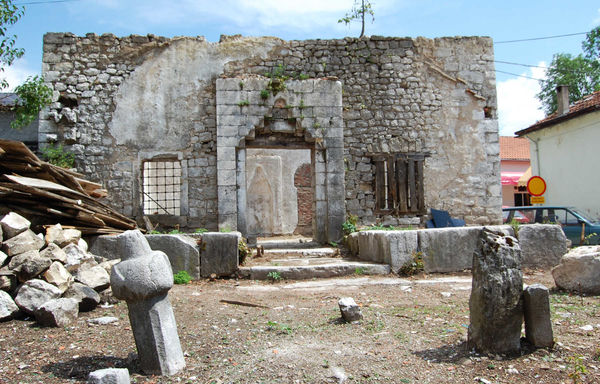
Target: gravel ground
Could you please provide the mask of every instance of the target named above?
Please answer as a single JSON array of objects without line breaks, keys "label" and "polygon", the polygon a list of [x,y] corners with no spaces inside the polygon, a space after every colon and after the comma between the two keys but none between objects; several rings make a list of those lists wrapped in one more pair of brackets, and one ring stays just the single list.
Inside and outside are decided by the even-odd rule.
[{"label": "gravel ground", "polygon": [[[523,353],[520,357],[482,356],[466,349],[466,341],[469,313],[470,276],[466,274],[417,276],[410,278],[357,276],[345,278],[299,282],[284,281],[275,283],[239,280],[202,281],[174,287],[169,294],[174,309],[187,368],[179,374],[169,377],[143,376],[135,365],[135,347],[125,302],[81,314],[76,324],[63,328],[41,328],[28,319],[0,323],[1,383],[56,383],[85,382],[90,371],[110,367],[128,367],[134,383],[492,383],[600,383],[600,297],[585,297],[557,292],[551,294],[552,319],[556,344],[552,350],[532,350],[523,342]],[[341,321],[336,301],[345,296],[353,297],[361,306],[364,318],[359,324],[348,324]],[[526,284],[541,283],[553,288],[551,274],[538,272],[525,275]],[[88,319],[114,315],[119,322],[108,325],[88,325]],[[267,308],[222,303],[222,299],[258,304]]]}]

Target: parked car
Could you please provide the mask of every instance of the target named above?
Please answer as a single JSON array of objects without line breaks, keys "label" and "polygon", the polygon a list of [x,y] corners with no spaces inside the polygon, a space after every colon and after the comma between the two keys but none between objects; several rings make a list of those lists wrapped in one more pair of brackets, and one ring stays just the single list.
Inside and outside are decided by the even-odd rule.
[{"label": "parked car", "polygon": [[600,244],[600,222],[587,217],[573,207],[551,206],[526,206],[524,207],[503,207],[503,223],[510,223],[515,221],[521,224],[530,223],[547,223],[560,224],[567,238],[571,241],[573,245]]}]

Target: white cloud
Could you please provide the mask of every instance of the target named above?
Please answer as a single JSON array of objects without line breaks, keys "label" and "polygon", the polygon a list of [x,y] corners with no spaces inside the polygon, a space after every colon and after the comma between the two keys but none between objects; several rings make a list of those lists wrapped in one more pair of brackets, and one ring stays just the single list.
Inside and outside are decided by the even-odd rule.
[{"label": "white cloud", "polygon": [[22,83],[30,76],[38,75],[41,73],[32,70],[28,67],[26,61],[22,60],[15,61],[11,66],[4,69],[4,72],[0,73],[0,77],[5,79],[9,82],[9,87],[1,91],[3,92],[11,92],[15,90],[13,89]]},{"label": "white cloud", "polygon": [[[500,134],[504,136],[512,136],[514,132],[526,128],[544,117],[542,106],[536,95],[540,90],[540,85],[538,81],[529,78],[521,77],[516,77],[497,83],[498,113]],[[529,73],[522,73],[523,76],[540,79],[545,76],[545,68],[532,68]],[[545,62],[541,62],[537,65],[541,67],[546,67]]]}]

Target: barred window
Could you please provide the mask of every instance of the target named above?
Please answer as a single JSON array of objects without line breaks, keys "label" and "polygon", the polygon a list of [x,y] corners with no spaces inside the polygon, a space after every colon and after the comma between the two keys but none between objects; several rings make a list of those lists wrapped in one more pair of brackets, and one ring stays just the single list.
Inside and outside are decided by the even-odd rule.
[{"label": "barred window", "polygon": [[143,164],[142,174],[143,184],[143,211],[145,215],[159,214],[174,215],[180,215],[181,167],[180,162],[176,160],[161,160],[145,161]]},{"label": "barred window", "polygon": [[375,189],[376,213],[399,214],[425,214],[424,197],[423,170],[424,160],[427,154],[397,154],[373,154],[372,159],[375,165]]}]

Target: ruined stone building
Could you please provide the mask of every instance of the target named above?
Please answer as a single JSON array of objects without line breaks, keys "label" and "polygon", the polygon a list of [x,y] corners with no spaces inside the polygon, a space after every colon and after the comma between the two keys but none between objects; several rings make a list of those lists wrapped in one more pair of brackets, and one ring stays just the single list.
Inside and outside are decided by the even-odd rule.
[{"label": "ruined stone building", "polygon": [[304,233],[324,242],[341,238],[341,226],[348,214],[357,215],[360,223],[385,222],[418,225],[431,208],[444,209],[471,224],[500,223],[501,195],[495,80],[492,39],[483,37],[462,37],[433,39],[373,37],[356,39],[285,41],[275,38],[222,37],[220,43],[211,43],[200,37],[176,37],[95,35],[77,36],[67,33],[48,33],[44,38],[43,77],[55,92],[55,102],[40,115],[39,143],[57,142],[76,155],[77,169],[109,190],[110,204],[128,216],[183,228],[236,229],[247,235]]}]

